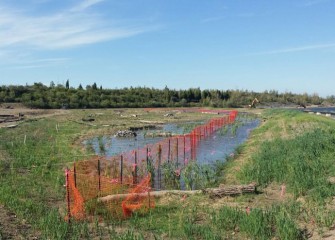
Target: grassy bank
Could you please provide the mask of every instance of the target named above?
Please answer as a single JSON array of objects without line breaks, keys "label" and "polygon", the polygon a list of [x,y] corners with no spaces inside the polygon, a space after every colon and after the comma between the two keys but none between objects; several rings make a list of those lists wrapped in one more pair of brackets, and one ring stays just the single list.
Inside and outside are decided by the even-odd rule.
[{"label": "grassy bank", "polygon": [[[315,240],[328,235],[334,225],[335,215],[333,211],[335,204],[333,200],[335,193],[335,186],[328,181],[335,175],[334,161],[335,145],[335,121],[321,116],[317,116],[291,110],[270,110],[263,113],[263,125],[253,132],[253,136],[244,147],[241,155],[234,161],[227,163],[225,181],[228,184],[232,182],[246,182],[255,181],[260,185],[259,189],[262,194],[252,199],[256,206],[267,210],[276,204],[288,204],[287,209],[294,207],[298,214],[289,214],[294,221],[295,225],[288,225],[286,231],[299,227],[302,238],[313,236]],[[268,195],[271,201],[267,199],[261,195]],[[279,213],[290,213],[286,209]],[[282,186],[284,186],[284,194],[282,194]],[[277,193],[273,194],[274,188]]]},{"label": "grassy bank", "polygon": [[[0,129],[0,152],[1,156],[0,167],[0,202],[16,214],[21,221],[25,220],[32,225],[37,235],[44,239],[109,239],[299,239],[303,239],[312,234],[316,239],[329,232],[334,223],[335,216],[333,212],[335,205],[332,198],[335,194],[335,187],[328,182],[328,178],[335,175],[335,169],[332,164],[335,148],[335,120],[294,111],[271,110],[263,112],[260,116],[263,122],[259,128],[253,131],[247,143],[240,147],[223,168],[225,184],[239,184],[254,181],[260,185],[258,194],[241,196],[232,198],[212,199],[205,195],[183,197],[171,195],[156,201],[156,207],[146,214],[136,214],[128,220],[114,220],[103,222],[97,220],[68,224],[64,220],[65,205],[64,168],[76,160],[85,159],[90,152],[78,144],[89,135],[102,135],[133,126],[137,127],[156,122],[194,121],[212,117],[199,114],[183,113],[172,118],[161,118],[165,112],[151,112],[135,109],[117,113],[111,110],[72,111],[66,115],[26,122],[13,129]],[[83,123],[81,119],[92,114],[96,120],[91,124]],[[281,195],[283,184],[287,191]],[[132,114],[138,115],[135,119]]]}]

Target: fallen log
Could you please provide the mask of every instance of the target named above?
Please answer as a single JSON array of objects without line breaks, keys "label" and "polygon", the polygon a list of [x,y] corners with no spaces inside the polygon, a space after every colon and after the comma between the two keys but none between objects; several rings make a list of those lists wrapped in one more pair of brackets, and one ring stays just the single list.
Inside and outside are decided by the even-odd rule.
[{"label": "fallen log", "polygon": [[233,196],[240,195],[244,193],[256,193],[256,184],[252,183],[248,185],[232,185],[230,186],[222,185],[218,188],[209,188],[201,190],[170,190],[156,191],[141,193],[134,193],[120,194],[110,195],[103,197],[98,198],[98,202],[106,202],[114,200],[118,200],[123,199],[127,197],[148,197],[150,194],[150,197],[155,197],[159,198],[170,194],[179,195],[185,195],[204,194],[208,194],[210,198],[218,198],[226,196]]},{"label": "fallen log", "polygon": [[257,191],[256,184],[257,183],[250,183],[252,184],[244,185],[232,185],[230,186],[222,185],[221,184],[219,188],[210,189],[206,189],[205,191],[208,195],[209,193],[210,198],[220,198],[226,196],[233,196],[240,195],[244,193],[254,193]]},{"label": "fallen log", "polygon": [[161,191],[156,191],[141,193],[136,193],[120,194],[110,195],[103,197],[98,198],[98,202],[106,202],[114,200],[118,200],[123,199],[127,197],[149,197],[147,196],[153,197],[157,197],[157,198],[165,196],[170,194],[181,195],[188,195],[199,194],[203,192],[202,190],[184,190],[186,191],[180,190],[163,190]]}]

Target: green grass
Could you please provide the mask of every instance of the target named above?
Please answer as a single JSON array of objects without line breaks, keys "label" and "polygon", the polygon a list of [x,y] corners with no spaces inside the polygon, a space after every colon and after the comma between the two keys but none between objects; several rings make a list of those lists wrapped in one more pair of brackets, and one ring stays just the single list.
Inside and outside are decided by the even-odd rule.
[{"label": "green grass", "polygon": [[[66,140],[68,134],[73,134],[81,130],[76,124],[60,124],[62,133],[57,132],[55,128],[57,121],[49,119],[25,123],[14,129],[9,130],[1,129],[0,132],[1,137],[0,148],[6,151],[8,157],[4,157],[0,163],[0,170],[1,174],[0,179],[0,202],[13,211],[21,218],[27,219],[36,229],[40,230],[45,238],[58,239],[71,238],[75,239],[83,233],[84,229],[84,224],[78,224],[74,229],[66,223],[59,214],[57,206],[61,208],[64,203],[64,177],[62,169],[66,166],[66,162],[74,161],[79,153],[79,151],[72,149]],[[23,135],[27,135],[25,145],[23,139]]]},{"label": "green grass", "polygon": [[150,232],[157,236],[164,236],[168,239],[232,239],[237,236],[241,239],[249,238],[254,239],[270,239],[276,237],[280,239],[304,239],[303,233],[293,219],[297,218],[299,206],[295,205],[283,206],[275,206],[269,209],[252,209],[248,215],[244,209],[228,207],[225,206],[215,210],[209,207],[192,205],[192,203],[197,203],[202,197],[190,197],[189,201],[190,205],[183,205],[180,201],[176,200],[172,202],[167,206],[159,206],[147,215],[136,215],[127,223],[132,227],[136,227],[141,230]]},{"label": "green grass", "polygon": [[264,186],[272,182],[286,183],[296,196],[306,195],[307,193],[320,199],[323,199],[335,194],[335,189],[333,185],[327,184],[327,177],[335,175],[335,169],[333,159],[335,152],[335,132],[332,130],[325,130],[317,129],[306,133],[293,139],[276,139],[272,141],[264,142],[260,148],[258,153],[254,156],[252,161],[246,165],[242,174],[247,182],[255,180],[260,184]]},{"label": "green grass", "polygon": [[[333,211],[327,207],[335,194],[335,186],[326,180],[330,177],[335,176],[334,156],[335,154],[335,121],[327,118],[303,113],[298,111],[280,110],[273,110],[265,112],[264,117],[268,119],[263,126],[255,130],[254,134],[260,137],[256,139],[257,151],[252,155],[251,160],[244,164],[241,171],[238,175],[242,183],[243,182],[257,181],[263,189],[272,183],[285,184],[288,192],[292,194],[295,200],[303,198],[307,201],[304,207],[300,222],[315,222],[319,229],[329,228],[335,224],[335,217]],[[261,137],[270,132],[273,135],[267,140]],[[279,134],[286,131],[285,135]]]}]

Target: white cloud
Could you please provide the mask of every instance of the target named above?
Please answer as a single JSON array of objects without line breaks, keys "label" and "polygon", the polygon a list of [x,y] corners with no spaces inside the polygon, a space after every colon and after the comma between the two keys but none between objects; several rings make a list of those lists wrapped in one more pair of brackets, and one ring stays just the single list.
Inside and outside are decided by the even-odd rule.
[{"label": "white cloud", "polygon": [[6,59],[6,61],[4,64],[0,64],[1,67],[3,67],[11,69],[24,69],[41,68],[59,66],[70,61],[72,59],[68,58],[39,58],[35,59],[30,56],[26,55],[26,56],[19,57],[13,61],[13,60],[10,59],[10,56],[8,52],[6,56],[2,56],[0,53],[0,59]]},{"label": "white cloud", "polygon": [[72,60],[69,58],[45,58],[43,59],[38,59],[30,61],[30,63],[45,63],[58,62],[62,62]]},{"label": "white cloud", "polygon": [[246,54],[249,55],[270,55],[286,53],[298,52],[315,50],[322,49],[335,48],[335,43],[330,43],[326,44],[321,44],[304,46],[289,48],[279,49],[268,51],[254,53]]},{"label": "white cloud", "polygon": [[43,68],[49,66],[47,65],[42,64],[38,65],[18,65],[10,68],[13,69],[28,69]]},{"label": "white cloud", "polygon": [[85,0],[83,1],[78,5],[71,9],[71,11],[80,11],[85,10],[85,9],[90,7],[101,2],[106,1],[104,0]]},{"label": "white cloud", "polygon": [[55,49],[76,47],[82,45],[95,43],[133,36],[148,31],[156,29],[152,27],[138,26],[134,24],[122,25],[113,24],[112,20],[107,20],[102,16],[91,12],[86,9],[105,0],[85,0],[80,4],[70,9],[65,9],[55,14],[44,16],[30,15],[25,12],[2,7],[0,6],[0,48],[15,47],[26,47],[34,49]]}]

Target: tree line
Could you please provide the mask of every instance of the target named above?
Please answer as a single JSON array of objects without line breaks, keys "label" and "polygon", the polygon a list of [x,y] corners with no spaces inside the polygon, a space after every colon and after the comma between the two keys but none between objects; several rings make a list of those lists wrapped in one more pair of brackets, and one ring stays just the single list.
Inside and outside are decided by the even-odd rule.
[{"label": "tree line", "polygon": [[56,85],[52,82],[47,86],[41,83],[35,83],[32,85],[7,85],[0,86],[0,103],[14,102],[21,103],[29,107],[36,108],[114,108],[129,107],[133,108],[140,107],[185,107],[194,106],[217,107],[244,107],[250,104],[254,98],[258,98],[261,104],[269,104],[273,103],[280,104],[294,104],[303,106],[312,104],[317,105],[326,103],[331,104],[335,104],[335,97],[331,96],[323,99],[316,94],[295,94],[290,92],[280,93],[274,90],[261,92],[256,92],[244,90],[224,90],[192,88],[181,90],[170,89],[167,87],[160,89],[144,87],[133,87],[118,89],[105,89],[95,83],[87,86],[84,89],[81,84],[76,88],[70,87],[68,79],[65,85],[60,84]]}]

